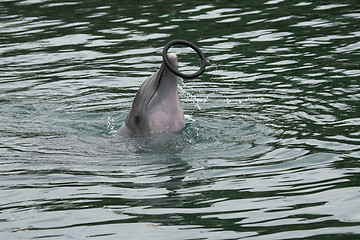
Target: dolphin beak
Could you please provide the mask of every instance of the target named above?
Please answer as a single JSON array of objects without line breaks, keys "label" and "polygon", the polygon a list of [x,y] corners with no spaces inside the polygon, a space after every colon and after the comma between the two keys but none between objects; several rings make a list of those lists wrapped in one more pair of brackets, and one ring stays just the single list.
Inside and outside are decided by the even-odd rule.
[{"label": "dolphin beak", "polygon": [[[157,79],[160,85],[161,80],[164,78],[172,78],[172,79],[176,78],[176,83],[177,81],[177,76],[173,73],[168,68],[164,62],[163,62],[158,73]],[[170,63],[177,71],[178,68],[178,62],[177,55],[174,53],[168,53],[167,56]]]},{"label": "dolphin beak", "polygon": [[[164,99],[171,95],[174,97],[178,98],[178,88],[177,90],[178,82],[178,76],[176,75],[172,72],[168,68],[164,62],[163,62],[160,68],[156,74],[157,74],[154,84],[156,88],[153,94],[149,99],[146,107],[146,109],[155,95],[156,95],[161,98],[159,99]],[[176,69],[178,69],[178,62],[177,55],[174,53],[169,53],[167,54],[170,64]]]}]

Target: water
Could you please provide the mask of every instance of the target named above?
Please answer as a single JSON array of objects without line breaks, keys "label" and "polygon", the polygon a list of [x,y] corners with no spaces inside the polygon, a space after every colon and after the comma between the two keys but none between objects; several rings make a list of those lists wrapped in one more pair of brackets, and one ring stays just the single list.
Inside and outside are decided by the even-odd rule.
[{"label": "water", "polygon": [[[96,1],[7,0],[0,3],[0,196],[0,239],[264,239],[360,239],[360,107],[359,67],[360,31],[359,27],[360,7],[358,1],[287,1],[281,0],[233,2],[180,1]],[[198,45],[206,53],[208,64],[206,73],[196,79],[181,81],[179,90],[186,118],[186,127],[178,134],[162,134],[142,139],[121,139],[111,134],[125,119],[135,93],[142,82],[160,66],[163,45],[173,39],[187,39]],[[188,62],[190,50],[180,56],[182,71],[197,69]]]}]

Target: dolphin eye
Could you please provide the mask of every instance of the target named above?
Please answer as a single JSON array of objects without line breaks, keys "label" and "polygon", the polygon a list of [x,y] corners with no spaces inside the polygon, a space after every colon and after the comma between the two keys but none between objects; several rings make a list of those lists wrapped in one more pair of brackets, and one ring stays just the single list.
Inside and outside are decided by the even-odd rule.
[{"label": "dolphin eye", "polygon": [[140,122],[140,116],[138,115],[136,115],[134,119],[136,125],[137,124]]}]

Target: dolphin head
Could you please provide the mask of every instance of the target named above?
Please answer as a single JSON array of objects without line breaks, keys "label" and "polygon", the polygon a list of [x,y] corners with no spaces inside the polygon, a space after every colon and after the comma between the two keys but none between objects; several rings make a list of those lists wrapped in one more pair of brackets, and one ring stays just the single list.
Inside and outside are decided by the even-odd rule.
[{"label": "dolphin head", "polygon": [[[166,132],[176,132],[182,129],[185,124],[183,110],[180,103],[177,86],[178,86],[178,77],[168,69],[163,62],[160,69],[152,75],[142,84],[135,97],[130,111],[125,121],[118,131],[118,134],[124,136],[142,136],[153,133]],[[178,62],[176,54],[170,52],[167,56],[170,63],[173,67],[178,68]]]}]

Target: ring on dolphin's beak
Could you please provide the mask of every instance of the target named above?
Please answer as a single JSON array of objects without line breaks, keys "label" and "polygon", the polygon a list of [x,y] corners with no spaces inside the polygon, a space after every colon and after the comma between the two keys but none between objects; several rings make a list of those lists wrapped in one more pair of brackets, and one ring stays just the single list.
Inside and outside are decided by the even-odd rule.
[{"label": "ring on dolphin's beak", "polygon": [[[197,46],[190,42],[185,40],[173,40],[169,42],[164,46],[164,47],[162,55],[163,55],[163,59],[167,67],[176,75],[183,78],[194,78],[199,76],[204,72],[206,64],[206,60],[204,55],[202,51]],[[201,64],[200,69],[196,72],[192,74],[185,74],[180,72],[171,65],[167,57],[167,53],[170,47],[177,44],[180,44],[185,45],[193,49],[199,55],[201,60]]]}]

